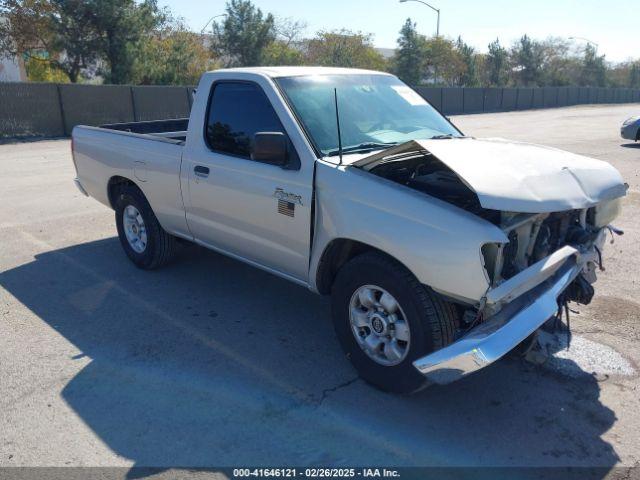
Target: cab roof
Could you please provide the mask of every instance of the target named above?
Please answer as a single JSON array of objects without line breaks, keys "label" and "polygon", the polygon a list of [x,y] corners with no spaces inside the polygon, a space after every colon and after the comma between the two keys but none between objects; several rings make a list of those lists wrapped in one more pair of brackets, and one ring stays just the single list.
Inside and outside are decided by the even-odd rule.
[{"label": "cab roof", "polygon": [[267,76],[272,78],[296,76],[319,75],[369,75],[373,74],[382,75],[391,75],[385,72],[370,70],[350,68],[324,67],[310,66],[265,66],[261,67],[250,67],[219,69],[208,73],[220,73],[224,72],[237,73],[246,73]]}]

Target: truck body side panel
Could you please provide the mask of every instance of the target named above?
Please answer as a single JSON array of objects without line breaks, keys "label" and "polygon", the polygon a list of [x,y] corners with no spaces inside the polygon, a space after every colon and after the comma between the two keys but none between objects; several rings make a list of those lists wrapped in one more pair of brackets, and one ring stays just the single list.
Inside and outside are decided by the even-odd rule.
[{"label": "truck body side panel", "polygon": [[73,132],[74,144],[74,157],[78,178],[88,194],[107,206],[112,207],[108,194],[108,187],[110,179],[117,176],[131,180],[142,190],[152,207],[162,227],[170,233],[189,238],[190,234],[186,223],[179,181],[183,146],[176,143],[143,135],[91,127],[76,127]]}]

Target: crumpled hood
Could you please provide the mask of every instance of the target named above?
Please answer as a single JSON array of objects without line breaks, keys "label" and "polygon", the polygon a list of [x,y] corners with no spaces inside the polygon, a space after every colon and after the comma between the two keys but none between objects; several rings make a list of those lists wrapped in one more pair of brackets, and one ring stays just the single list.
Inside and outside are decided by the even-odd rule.
[{"label": "crumpled hood", "polygon": [[350,164],[367,170],[394,155],[420,151],[430,153],[457,174],[465,184],[477,194],[482,207],[497,210],[528,213],[538,213],[560,211],[590,207],[602,201],[625,196],[627,187],[618,171],[608,163],[548,147],[499,139],[484,139],[462,138],[455,139],[421,140],[410,141],[359,160]]}]

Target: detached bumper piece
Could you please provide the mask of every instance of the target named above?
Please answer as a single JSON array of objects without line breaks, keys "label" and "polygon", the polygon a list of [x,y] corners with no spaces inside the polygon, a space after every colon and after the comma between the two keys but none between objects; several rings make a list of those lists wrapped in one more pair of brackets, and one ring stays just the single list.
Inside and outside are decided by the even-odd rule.
[{"label": "detached bumper piece", "polygon": [[[490,309],[497,306],[503,307],[487,320],[471,330],[461,339],[446,347],[417,360],[412,364],[432,383],[449,384],[498,360],[530,335],[558,311],[558,298],[582,272],[587,264],[596,260],[596,251],[594,247],[588,252],[584,253],[572,247],[567,246],[528,268],[487,293],[487,305]],[[596,243],[600,245],[605,242],[603,232]]]}]

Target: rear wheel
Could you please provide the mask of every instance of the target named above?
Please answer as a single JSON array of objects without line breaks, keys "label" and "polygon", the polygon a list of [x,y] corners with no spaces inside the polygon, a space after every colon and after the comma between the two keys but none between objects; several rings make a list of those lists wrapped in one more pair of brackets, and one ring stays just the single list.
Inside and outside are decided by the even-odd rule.
[{"label": "rear wheel", "polygon": [[369,252],[354,258],[339,270],[332,289],[332,312],[335,329],[342,347],[361,377],[366,381],[383,390],[399,393],[411,393],[426,386],[426,380],[411,363],[417,359],[453,342],[457,319],[455,308],[423,285],[404,267],[389,257],[376,252]]},{"label": "rear wheel", "polygon": [[115,217],[118,234],[122,246],[129,259],[138,267],[144,269],[154,269],[163,266],[174,257],[176,246],[176,239],[162,228],[143,193],[135,186],[127,185],[120,188],[115,199]]}]

